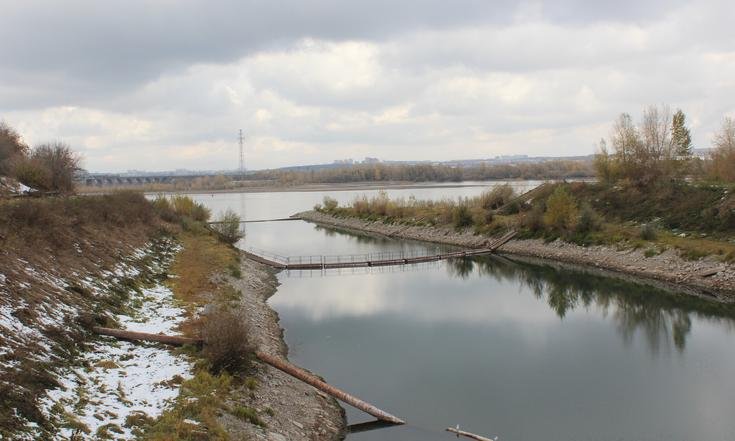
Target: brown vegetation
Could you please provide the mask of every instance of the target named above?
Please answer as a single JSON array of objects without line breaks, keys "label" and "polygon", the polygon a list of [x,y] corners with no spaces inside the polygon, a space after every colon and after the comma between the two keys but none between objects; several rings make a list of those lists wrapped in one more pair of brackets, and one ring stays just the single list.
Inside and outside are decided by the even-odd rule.
[{"label": "brown vegetation", "polygon": [[269,181],[283,185],[295,185],[313,183],[383,182],[388,181],[419,182],[454,182],[478,180],[521,179],[555,179],[593,177],[594,171],[589,161],[554,160],[545,162],[508,164],[486,164],[464,167],[459,166],[424,164],[407,165],[401,164],[363,164],[337,167],[315,171],[287,170],[268,170],[256,172],[248,175],[248,179]]},{"label": "brown vegetation", "polygon": [[0,176],[9,175],[12,169],[12,164],[19,158],[25,157],[28,152],[28,147],[23,141],[19,133],[4,122],[0,120]]},{"label": "brown vegetation", "polygon": [[245,369],[249,367],[252,360],[255,348],[250,341],[250,334],[243,317],[238,315],[226,305],[217,305],[206,314],[201,332],[205,344],[203,354],[210,363],[210,369],[217,374],[224,371],[234,374],[241,373]]},{"label": "brown vegetation", "polygon": [[[548,185],[540,189],[531,200],[523,202],[502,186],[475,198],[437,201],[391,200],[384,193],[370,199],[364,197],[358,198],[349,206],[342,207],[331,204],[315,207],[318,211],[339,217],[357,217],[365,220],[416,226],[451,226],[459,230],[471,229],[475,234],[492,235],[511,229],[518,230],[521,238],[544,237],[547,241],[559,238],[582,245],[596,244],[637,247],[657,245],[660,249],[677,248],[689,259],[711,254],[726,260],[735,260],[735,245],[727,241],[735,230],[735,195],[726,188],[703,185],[699,186],[680,182],[654,187],[649,191],[643,191],[636,186],[608,186],[603,184],[578,182]],[[506,195],[502,204],[489,204],[500,195]],[[695,240],[692,235],[702,236]]]},{"label": "brown vegetation", "polygon": [[0,121],[0,176],[9,176],[38,191],[69,194],[74,192],[74,181],[75,173],[80,170],[81,157],[66,144],[57,142],[39,145],[31,149],[23,142],[21,136],[13,129],[6,124]]},{"label": "brown vegetation", "polygon": [[709,165],[709,174],[713,179],[726,182],[735,182],[735,119],[727,117],[723,122],[722,128],[715,136],[713,144],[714,150],[711,156],[711,161]]},{"label": "brown vegetation", "polygon": [[637,126],[633,124],[631,116],[623,112],[614,123],[609,144],[614,149],[611,155],[607,150],[608,143],[603,139],[600,143],[600,152],[594,160],[598,178],[603,182],[610,183],[625,179],[638,186],[645,186],[661,180],[682,179],[688,171],[686,166],[691,157],[691,142],[683,113],[679,110],[673,117],[668,106],[659,107],[649,106],[644,111],[642,120]]},{"label": "brown vegetation", "polygon": [[241,228],[241,219],[239,215],[231,209],[228,209],[219,216],[215,222],[211,224],[210,229],[224,242],[233,245],[239,241],[243,236]]},{"label": "brown vegetation", "polygon": [[[43,428],[47,421],[38,408],[38,399],[50,388],[56,387],[55,370],[62,364],[74,359],[93,336],[89,330],[94,326],[115,326],[109,321],[112,314],[123,312],[132,291],[160,276],[145,268],[156,268],[149,259],[156,258],[157,242],[171,232],[180,232],[194,221],[187,216],[202,209],[178,212],[175,207],[151,203],[140,193],[123,192],[100,196],[0,200],[0,272],[2,276],[0,303],[3,311],[13,311],[14,317],[26,328],[39,331],[37,336],[50,346],[41,346],[33,339],[18,339],[16,335],[0,335],[0,345],[4,351],[0,358],[0,394],[3,398],[0,408],[0,435],[11,434],[23,427],[22,420],[35,422]],[[115,269],[122,261],[140,268],[140,274],[134,277],[104,276]],[[62,327],[46,325],[38,316],[51,311],[63,317],[66,325]],[[84,286],[91,280],[100,280],[104,285],[96,295]],[[133,252],[144,246],[153,246],[152,254],[141,257]]]}]

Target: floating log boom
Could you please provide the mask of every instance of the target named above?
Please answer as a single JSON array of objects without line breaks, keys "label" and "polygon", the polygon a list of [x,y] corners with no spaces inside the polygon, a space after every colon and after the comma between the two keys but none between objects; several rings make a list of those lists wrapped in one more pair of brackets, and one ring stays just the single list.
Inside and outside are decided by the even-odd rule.
[{"label": "floating log boom", "polygon": [[369,414],[382,421],[385,421],[397,425],[404,424],[406,422],[394,416],[335,387],[328,384],[317,377],[278,357],[260,352],[256,352],[256,357],[262,361],[334,397],[352,406]]},{"label": "floating log boom", "polygon": [[451,432],[457,434],[458,437],[462,436],[478,441],[494,441],[492,439],[478,435],[468,432],[453,428],[452,429],[451,427],[446,429],[446,431]]},{"label": "floating log boom", "polygon": [[499,238],[492,241],[483,248],[461,250],[436,254],[418,255],[405,255],[401,252],[372,254],[356,256],[300,256],[292,257],[280,256],[263,252],[243,251],[246,256],[255,261],[278,269],[293,270],[322,270],[344,268],[377,267],[382,266],[403,265],[438,261],[447,259],[477,256],[494,253],[499,248],[515,237],[517,231],[509,231]]}]

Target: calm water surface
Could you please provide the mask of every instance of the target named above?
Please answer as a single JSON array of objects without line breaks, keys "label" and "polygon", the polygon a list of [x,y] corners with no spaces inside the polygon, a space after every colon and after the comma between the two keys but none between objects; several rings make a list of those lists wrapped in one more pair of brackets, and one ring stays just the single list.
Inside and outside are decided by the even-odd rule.
[{"label": "calm water surface", "polygon": [[[281,273],[279,290],[270,303],[279,312],[293,361],[323,375],[328,381],[407,420],[409,425],[351,435],[350,440],[451,440],[442,429],[458,424],[466,430],[505,440],[735,440],[735,334],[735,313],[732,308],[594,274],[496,257],[486,257],[387,269]],[[301,222],[247,224],[248,242],[255,241],[268,249],[303,254],[312,249],[345,252],[421,247],[419,243],[372,239],[324,229]],[[371,418],[347,407],[349,423],[365,422]],[[275,201],[297,197],[276,195]]]}]

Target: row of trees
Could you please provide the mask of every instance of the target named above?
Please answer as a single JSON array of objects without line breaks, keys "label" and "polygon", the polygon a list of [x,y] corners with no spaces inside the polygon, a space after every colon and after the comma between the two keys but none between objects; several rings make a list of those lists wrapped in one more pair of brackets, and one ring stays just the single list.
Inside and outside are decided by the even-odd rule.
[{"label": "row of trees", "polygon": [[4,122],[0,121],[0,176],[11,176],[26,185],[40,191],[67,193],[74,192],[74,175],[80,169],[81,159],[68,145],[58,142],[42,144],[31,148],[25,143],[19,133]]},{"label": "row of trees", "polygon": [[625,180],[639,187],[646,186],[658,182],[666,182],[697,176],[728,182],[735,182],[735,124],[731,118],[726,118],[720,132],[715,136],[712,153],[709,159],[703,160],[693,157],[691,135],[686,123],[686,116],[680,109],[673,113],[668,106],[650,106],[644,109],[642,120],[636,125],[629,114],[622,113],[614,123],[609,140],[601,139],[595,161],[595,166],[598,178],[605,183],[612,183]]},{"label": "row of trees", "polygon": [[555,179],[589,177],[594,176],[594,171],[589,161],[558,160],[535,163],[507,164],[484,164],[466,167],[444,165],[422,164],[407,165],[403,164],[364,164],[319,170],[269,170],[257,172],[248,176],[249,179],[264,180],[271,180],[290,185],[309,183],[342,183],[376,181],[439,182],[456,182],[470,180],[513,179]]}]

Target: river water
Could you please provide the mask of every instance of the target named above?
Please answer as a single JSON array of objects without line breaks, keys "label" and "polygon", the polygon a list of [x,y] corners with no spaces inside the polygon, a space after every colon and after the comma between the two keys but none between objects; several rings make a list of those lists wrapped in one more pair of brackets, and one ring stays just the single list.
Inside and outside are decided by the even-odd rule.
[{"label": "river water", "polygon": [[[733,308],[582,270],[565,269],[556,265],[495,256],[435,263],[387,268],[279,273],[280,287],[269,303],[279,312],[292,361],[307,367],[334,384],[408,421],[408,425],[349,435],[349,440],[450,440],[444,428],[458,425],[463,429],[501,440],[735,440],[735,312]],[[243,244],[287,255],[364,253],[437,246],[418,243],[363,237],[297,221],[247,224],[247,238]],[[321,200],[325,192],[196,195],[216,212],[230,206],[250,219],[281,217],[309,208]],[[428,198],[470,196],[483,191],[481,187],[390,190],[393,196]],[[368,421],[368,416],[346,407],[350,424]],[[362,192],[334,192],[329,194],[344,203]]]}]

